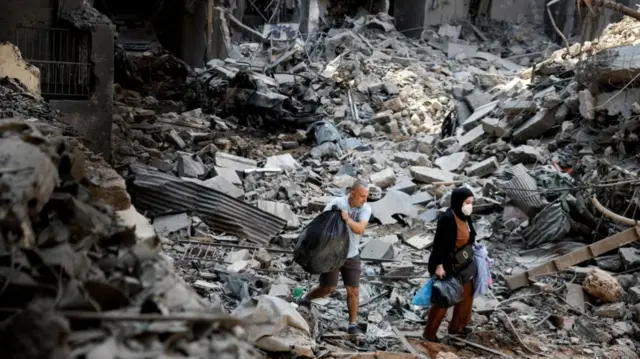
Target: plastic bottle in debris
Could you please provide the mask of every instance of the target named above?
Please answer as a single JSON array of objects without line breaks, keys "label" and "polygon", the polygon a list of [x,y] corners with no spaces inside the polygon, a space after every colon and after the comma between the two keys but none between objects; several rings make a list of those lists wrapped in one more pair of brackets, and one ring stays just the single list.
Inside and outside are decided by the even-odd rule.
[{"label": "plastic bottle in debris", "polygon": [[305,288],[301,286],[298,286],[294,288],[292,292],[292,296],[294,301],[300,298],[305,294],[306,290]]}]

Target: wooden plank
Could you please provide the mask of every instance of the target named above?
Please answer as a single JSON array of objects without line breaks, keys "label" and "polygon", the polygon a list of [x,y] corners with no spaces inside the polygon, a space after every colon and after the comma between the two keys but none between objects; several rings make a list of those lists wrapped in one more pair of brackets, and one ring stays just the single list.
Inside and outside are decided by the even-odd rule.
[{"label": "wooden plank", "polygon": [[409,351],[411,354],[418,355],[418,351],[409,343],[403,333],[396,328],[397,327],[392,327],[393,332],[394,332],[407,351]]},{"label": "wooden plank", "polygon": [[507,278],[507,283],[510,289],[514,290],[528,285],[530,281],[539,276],[550,274],[565,270],[575,265],[636,241],[640,238],[640,228],[634,227],[584,247],[578,249],[572,252],[556,258],[548,262]]}]

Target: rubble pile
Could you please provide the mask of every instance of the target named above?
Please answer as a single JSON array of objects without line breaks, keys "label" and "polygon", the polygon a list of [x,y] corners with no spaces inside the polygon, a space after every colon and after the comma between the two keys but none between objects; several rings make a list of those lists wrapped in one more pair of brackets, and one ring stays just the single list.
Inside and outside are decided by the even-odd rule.
[{"label": "rubble pile", "polygon": [[[637,96],[632,71],[620,71],[619,66],[633,66],[633,61],[615,62],[615,53],[633,57],[635,23],[628,19],[609,27],[599,41],[605,48],[590,44],[558,50],[533,31],[514,30],[503,33],[465,23],[425,31],[420,40],[410,40],[398,33],[388,15],[362,15],[305,42],[298,35],[286,35],[283,42],[235,44],[227,60],[213,60],[190,79],[198,109],[177,101],[170,111],[159,108],[152,94],[123,88],[117,98],[115,158],[128,182],[134,205],[151,217],[164,249],[175,261],[184,276],[205,298],[221,298],[223,307],[250,318],[256,308],[275,307],[270,315],[289,323],[263,340],[249,334],[259,348],[268,352],[288,352],[293,339],[297,354],[387,350],[396,352],[417,350],[426,310],[410,306],[410,298],[427,279],[426,266],[439,213],[448,206],[451,188],[462,184],[475,193],[474,213],[479,240],[486,244],[494,261],[492,293],[475,299],[472,333],[461,348],[458,338],[434,352],[454,352],[461,357],[476,357],[493,351],[512,356],[561,356],[636,357],[639,338],[640,256],[632,240],[596,245],[625,229],[592,205],[591,196],[606,201],[605,207],[622,216],[637,218]],[[334,197],[343,195],[356,178],[369,180],[373,218],[360,245],[364,276],[360,292],[360,318],[366,322],[365,337],[355,345],[343,331],[346,323],[343,286],[333,296],[315,301],[312,311],[299,308],[295,315],[286,304],[316,283],[316,278],[303,272],[293,261],[291,248],[300,231]],[[613,91],[610,84],[627,81]],[[287,338],[286,331],[296,332],[295,339]],[[298,321],[297,314],[306,317],[306,325]]]},{"label": "rubble pile", "polygon": [[[53,124],[56,120],[5,118],[0,121],[0,229],[3,287],[0,297],[2,317],[0,328],[5,356],[16,358],[67,358],[79,356],[93,358],[149,355],[171,357],[258,357],[255,349],[231,330],[244,322],[232,319],[218,304],[203,300],[176,274],[169,259],[161,253],[158,239],[148,221],[131,206],[123,179],[101,158],[86,150],[77,138],[67,136]],[[47,107],[36,99],[24,100],[15,102],[14,109],[29,108],[28,114],[14,113],[15,117],[33,116],[38,109]],[[11,98],[21,98],[9,88],[0,87],[0,92]]]}]

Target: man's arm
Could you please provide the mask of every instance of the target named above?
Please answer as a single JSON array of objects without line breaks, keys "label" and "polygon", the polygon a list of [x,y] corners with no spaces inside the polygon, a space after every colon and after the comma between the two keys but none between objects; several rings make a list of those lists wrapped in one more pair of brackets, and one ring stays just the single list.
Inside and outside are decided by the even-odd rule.
[{"label": "man's arm", "polygon": [[325,207],[323,211],[325,212],[331,210],[334,205],[338,204],[340,197],[338,197],[333,199],[325,206]]},{"label": "man's arm", "polygon": [[363,235],[368,224],[371,214],[371,208],[367,205],[360,214],[358,223],[347,216],[346,223],[351,230],[353,232],[358,235]]}]

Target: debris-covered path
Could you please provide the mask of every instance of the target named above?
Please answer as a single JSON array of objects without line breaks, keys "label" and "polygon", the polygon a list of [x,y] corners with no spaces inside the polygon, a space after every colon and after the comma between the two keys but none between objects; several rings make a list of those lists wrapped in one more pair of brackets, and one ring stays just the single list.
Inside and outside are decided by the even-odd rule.
[{"label": "debris-covered path", "polygon": [[[114,89],[113,164],[88,150],[79,135],[58,120],[58,114],[17,80],[7,78],[0,88],[0,256],[2,341],[10,358],[246,358],[294,356],[325,358],[637,358],[640,347],[640,247],[637,240],[639,114],[636,55],[640,24],[630,17],[608,26],[598,40],[561,48],[528,25],[452,23],[425,30],[419,39],[409,39],[397,30],[389,14],[365,14],[337,23],[312,36],[282,30],[277,41],[234,42],[227,59],[210,61],[204,69],[193,69],[169,53],[129,52],[115,59],[129,70]],[[441,327],[442,344],[421,339],[428,309],[412,305],[412,297],[429,279],[427,268],[438,217],[449,205],[452,188],[466,185],[474,194],[475,239],[485,245],[492,260],[490,292],[475,299],[469,336],[446,336],[447,317]],[[306,273],[293,259],[293,247],[302,229],[335,197],[343,196],[357,179],[368,182],[372,219],[358,247],[363,263],[359,302],[360,336],[349,335],[345,288],[341,283],[331,296],[313,301],[310,309],[293,303],[318,283],[318,276]]]}]

